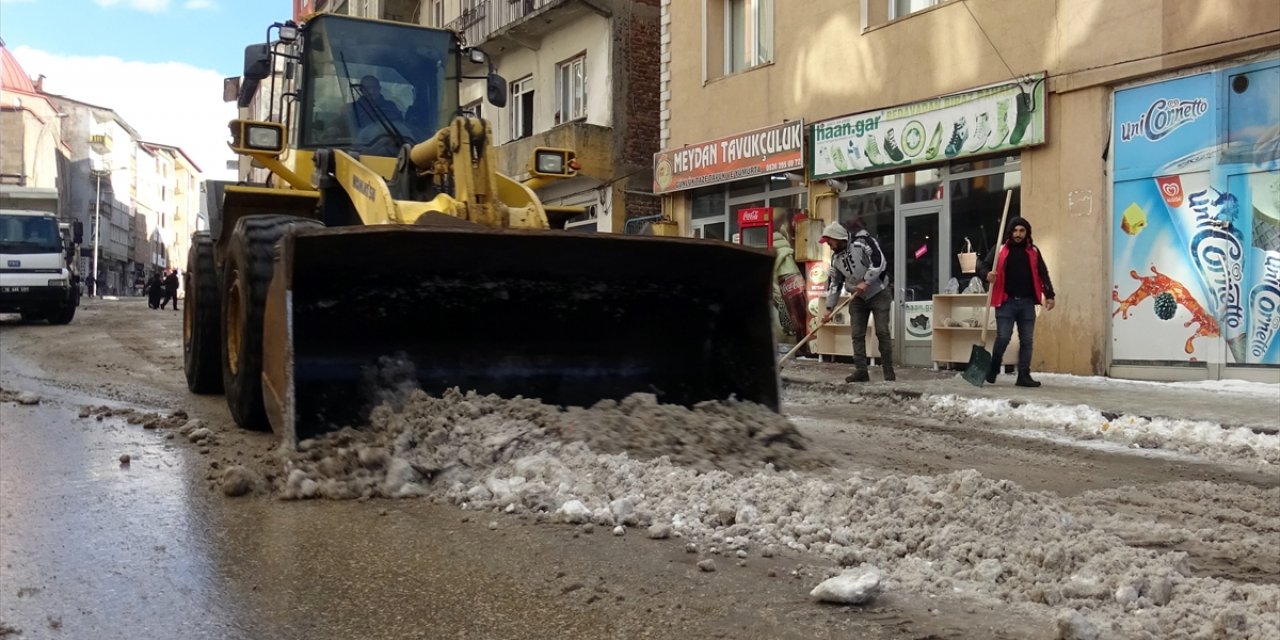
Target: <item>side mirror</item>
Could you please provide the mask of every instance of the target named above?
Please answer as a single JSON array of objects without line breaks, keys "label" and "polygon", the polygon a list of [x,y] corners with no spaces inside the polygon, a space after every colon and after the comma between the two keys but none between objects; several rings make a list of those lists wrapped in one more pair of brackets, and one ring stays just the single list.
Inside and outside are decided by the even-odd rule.
[{"label": "side mirror", "polygon": [[231,77],[223,79],[223,98],[224,102],[230,102],[237,101],[240,93],[240,77]]},{"label": "side mirror", "polygon": [[246,47],[244,57],[244,76],[246,80],[261,80],[267,78],[271,74],[270,63],[270,50],[268,44],[256,44]]},{"label": "side mirror", "polygon": [[496,73],[490,72],[487,76],[487,98],[490,104],[496,107],[501,108],[505,107],[508,101],[507,84],[504,78]]},{"label": "side mirror", "polygon": [[78,245],[83,243],[83,235],[84,229],[82,221],[73,221],[72,234],[73,243]]},{"label": "side mirror", "polygon": [[269,77],[271,72],[270,63],[270,49],[268,44],[257,44],[246,47],[244,59],[244,72],[238,96],[237,105],[242,108],[248,107],[261,81]]}]

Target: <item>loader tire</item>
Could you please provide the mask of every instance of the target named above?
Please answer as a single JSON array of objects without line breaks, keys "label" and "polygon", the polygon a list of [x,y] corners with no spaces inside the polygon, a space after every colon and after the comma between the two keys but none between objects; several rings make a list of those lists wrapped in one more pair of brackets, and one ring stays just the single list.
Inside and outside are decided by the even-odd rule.
[{"label": "loader tire", "polygon": [[263,358],[263,316],[267,292],[273,275],[275,247],[280,239],[297,227],[323,227],[318,221],[288,215],[250,215],[239,220],[230,239],[227,259],[222,278],[222,377],[227,402],[233,418],[238,425],[245,429],[268,430],[269,426],[265,411],[261,378]]},{"label": "loader tire", "polygon": [[189,391],[199,394],[213,394],[223,392],[223,382],[220,361],[221,328],[219,319],[221,310],[219,282],[217,278],[213,243],[209,231],[201,231],[193,234],[185,276],[185,289],[187,293],[184,306],[183,341],[184,369]]}]

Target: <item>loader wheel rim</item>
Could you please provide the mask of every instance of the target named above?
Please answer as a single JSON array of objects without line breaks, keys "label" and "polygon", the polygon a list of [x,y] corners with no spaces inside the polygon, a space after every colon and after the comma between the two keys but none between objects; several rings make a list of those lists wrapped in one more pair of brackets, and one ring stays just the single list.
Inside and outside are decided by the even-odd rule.
[{"label": "loader wheel rim", "polygon": [[226,297],[227,349],[227,363],[230,372],[236,376],[239,372],[239,359],[242,340],[242,326],[241,313],[242,301],[238,270],[233,270],[229,275],[230,284],[228,288]]}]

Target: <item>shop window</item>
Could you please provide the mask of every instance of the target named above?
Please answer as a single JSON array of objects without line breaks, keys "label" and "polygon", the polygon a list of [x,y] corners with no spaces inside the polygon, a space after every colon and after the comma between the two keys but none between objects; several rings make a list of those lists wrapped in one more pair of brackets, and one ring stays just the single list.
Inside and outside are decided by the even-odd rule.
[{"label": "shop window", "polygon": [[939,167],[908,172],[901,174],[902,190],[902,203],[907,204],[935,200],[939,200],[943,197],[942,171]]},{"label": "shop window", "polygon": [[706,71],[708,77],[719,77],[744,71],[773,61],[773,14],[774,0],[705,0],[706,36],[708,56]]},{"label": "shop window", "polygon": [[527,76],[511,83],[510,91],[511,125],[511,139],[516,140],[533,135],[534,95],[533,76]]},{"label": "shop window", "polygon": [[585,55],[580,55],[557,65],[556,85],[557,109],[555,116],[556,124],[572,121],[586,117],[586,98]]},{"label": "shop window", "polygon": [[894,249],[895,245],[895,221],[894,194],[892,190],[882,190],[873,192],[848,195],[840,198],[838,208],[838,218],[841,223],[848,225],[856,219],[860,220],[870,234],[876,238],[888,261],[888,269],[892,278]]},{"label": "shop window", "polygon": [[764,176],[731,182],[728,186],[729,191],[728,197],[732,199],[747,196],[752,196],[758,194],[762,194],[768,190],[769,186],[769,178]]},{"label": "shop window", "polygon": [[965,250],[967,237],[972,251],[977,252],[980,260],[986,260],[990,254],[999,244],[1001,237],[999,226],[1004,204],[1006,190],[1014,190],[1010,204],[1009,219],[1020,214],[1020,171],[1014,171],[953,180],[950,188],[952,251],[948,252],[951,262],[950,274],[958,278],[962,275],[956,254]]}]

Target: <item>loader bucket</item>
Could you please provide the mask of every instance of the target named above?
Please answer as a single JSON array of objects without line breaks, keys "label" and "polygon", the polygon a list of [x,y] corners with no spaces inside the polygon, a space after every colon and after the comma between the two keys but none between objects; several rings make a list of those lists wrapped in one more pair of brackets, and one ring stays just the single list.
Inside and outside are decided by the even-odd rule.
[{"label": "loader bucket", "polygon": [[305,230],[283,240],[265,312],[264,385],[271,425],[289,443],[364,420],[377,399],[370,377],[383,357],[403,358],[422,390],[435,395],[453,387],[506,397],[522,396],[561,406],[586,406],[638,392],[654,393],[660,402],[686,405],[734,397],[778,409],[778,378],[770,320],[772,257],[768,252],[713,241],[550,231],[501,231],[473,228],[386,225]]}]

